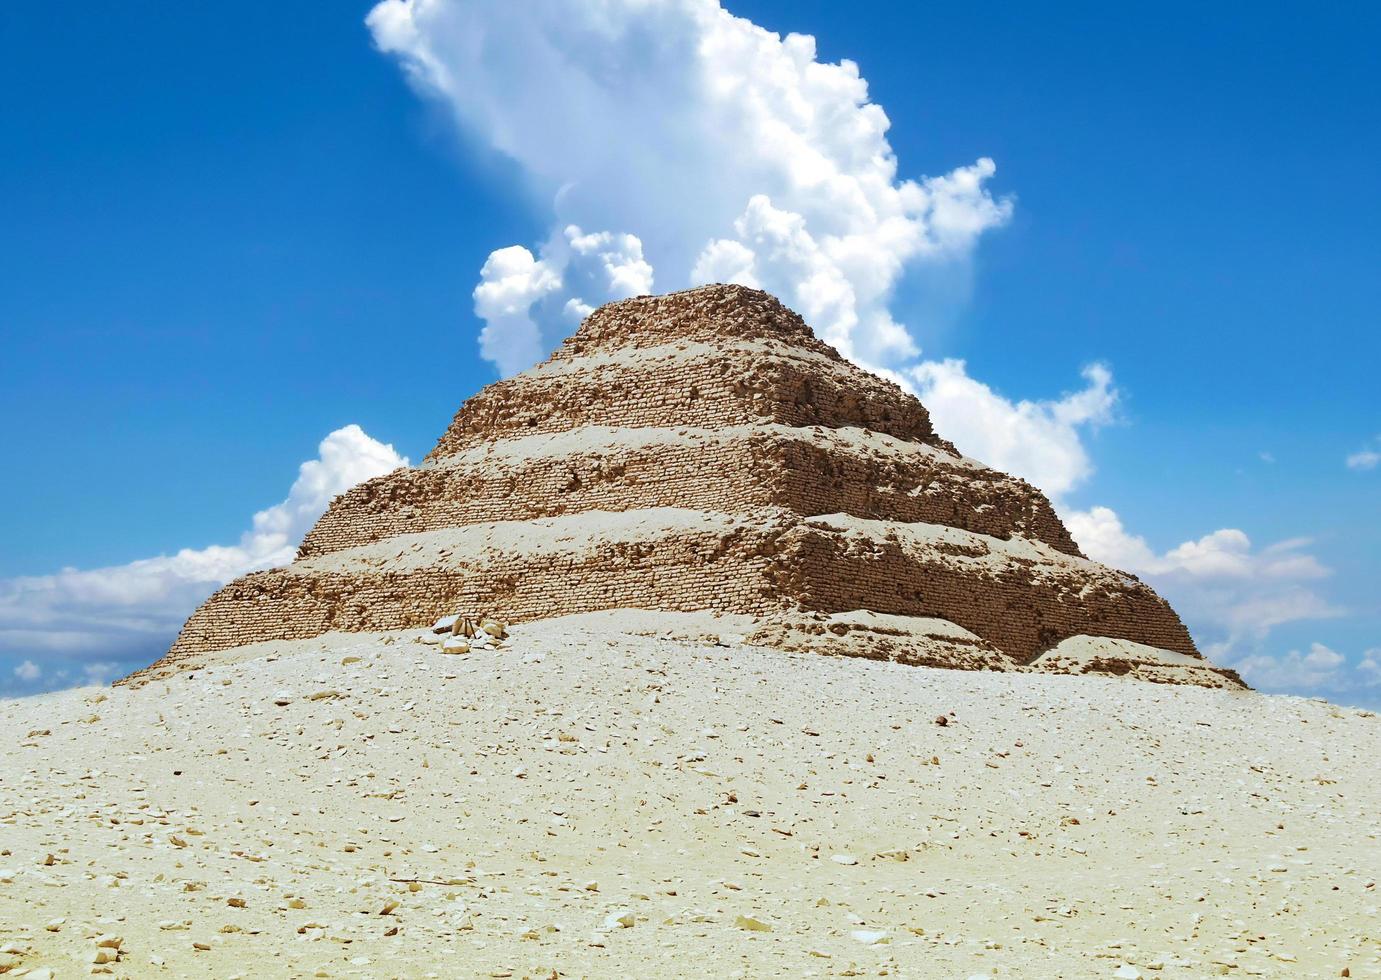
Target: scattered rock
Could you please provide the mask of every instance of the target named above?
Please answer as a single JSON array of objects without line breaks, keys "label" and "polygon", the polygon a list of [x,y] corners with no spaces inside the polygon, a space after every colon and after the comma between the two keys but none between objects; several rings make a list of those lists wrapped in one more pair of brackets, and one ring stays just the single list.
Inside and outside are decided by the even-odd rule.
[{"label": "scattered rock", "polygon": [[507,633],[505,625],[501,622],[493,620],[485,620],[482,625],[483,631],[495,639],[503,639],[507,638]]},{"label": "scattered rock", "polygon": [[442,617],[435,622],[432,627],[432,632],[438,634],[452,632],[454,627],[459,619],[459,615],[450,615]]},{"label": "scattered rock", "polygon": [[855,941],[868,945],[876,945],[890,943],[890,937],[889,933],[885,931],[867,930],[853,930],[850,934]]},{"label": "scattered rock", "polygon": [[765,922],[752,916],[740,914],[736,916],[734,924],[738,928],[749,931],[762,932],[768,932],[772,931],[772,926]]}]

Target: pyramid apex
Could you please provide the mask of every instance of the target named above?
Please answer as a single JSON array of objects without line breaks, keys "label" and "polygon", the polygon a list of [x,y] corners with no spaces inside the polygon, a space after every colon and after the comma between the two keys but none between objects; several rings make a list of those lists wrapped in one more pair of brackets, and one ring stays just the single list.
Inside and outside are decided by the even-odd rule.
[{"label": "pyramid apex", "polygon": [[684,341],[713,342],[717,340],[771,340],[796,346],[834,358],[841,357],[835,349],[819,339],[802,318],[769,292],[741,285],[715,283],[661,295],[644,295],[608,303],[595,310],[584,320],[575,334],[563,343],[553,356],[554,360],[614,348],[637,348]]}]

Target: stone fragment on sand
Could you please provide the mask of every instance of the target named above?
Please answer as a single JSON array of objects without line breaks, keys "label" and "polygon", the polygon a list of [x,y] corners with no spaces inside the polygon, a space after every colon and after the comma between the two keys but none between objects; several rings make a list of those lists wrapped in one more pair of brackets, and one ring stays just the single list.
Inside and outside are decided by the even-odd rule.
[{"label": "stone fragment on sand", "polygon": [[854,855],[844,853],[832,855],[831,859],[834,863],[846,866],[858,865],[858,859]]},{"label": "stone fragment on sand", "polygon": [[630,909],[620,909],[612,912],[604,919],[604,928],[608,929],[623,928],[632,928],[636,921],[635,913]]},{"label": "stone fragment on sand", "polygon": [[483,631],[495,639],[505,639],[508,635],[504,623],[494,620],[485,620],[482,625]]},{"label": "stone fragment on sand", "polygon": [[868,945],[876,945],[890,943],[890,936],[888,932],[881,930],[853,930],[850,934],[855,941]]},{"label": "stone fragment on sand", "polygon": [[443,654],[458,655],[469,653],[471,649],[471,645],[467,640],[456,637],[452,637],[444,640],[441,645],[441,651]]},{"label": "stone fragment on sand", "polygon": [[460,617],[457,614],[440,617],[431,628],[433,633],[442,633],[451,632]]},{"label": "stone fragment on sand", "polygon": [[734,923],[736,927],[747,931],[764,932],[772,931],[772,926],[764,921],[752,916],[740,914],[736,916]]}]

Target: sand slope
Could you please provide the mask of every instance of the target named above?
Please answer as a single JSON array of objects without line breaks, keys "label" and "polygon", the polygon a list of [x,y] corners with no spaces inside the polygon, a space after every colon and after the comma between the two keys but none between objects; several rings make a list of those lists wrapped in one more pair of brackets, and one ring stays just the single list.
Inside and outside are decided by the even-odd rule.
[{"label": "sand slope", "polygon": [[[517,628],[505,649],[448,658],[410,632],[341,635],[241,649],[223,665],[134,689],[77,691],[0,704],[0,948],[0,968],[76,977],[107,969],[117,976],[709,976],[1100,977],[1381,976],[1381,786],[1375,778],[1381,727],[1375,715],[1316,702],[1108,678],[948,671],[744,647],[733,640],[736,622],[705,623],[702,641],[630,634],[688,620],[615,614],[548,621]],[[119,961],[92,967],[99,934],[121,938]]]}]

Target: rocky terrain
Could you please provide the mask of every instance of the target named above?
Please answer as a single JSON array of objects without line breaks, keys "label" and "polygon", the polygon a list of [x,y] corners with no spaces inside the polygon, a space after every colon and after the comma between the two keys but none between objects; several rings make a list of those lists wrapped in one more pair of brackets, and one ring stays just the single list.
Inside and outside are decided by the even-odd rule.
[{"label": "rocky terrain", "polygon": [[529,623],[463,654],[445,654],[430,630],[339,633],[224,650],[215,663],[140,685],[0,701],[0,971],[23,977],[723,977],[808,976],[1157,978],[1381,976],[1381,788],[1374,776],[1381,734],[1375,715],[1312,701],[1099,676],[947,670],[750,646],[747,617],[611,612]]}]

